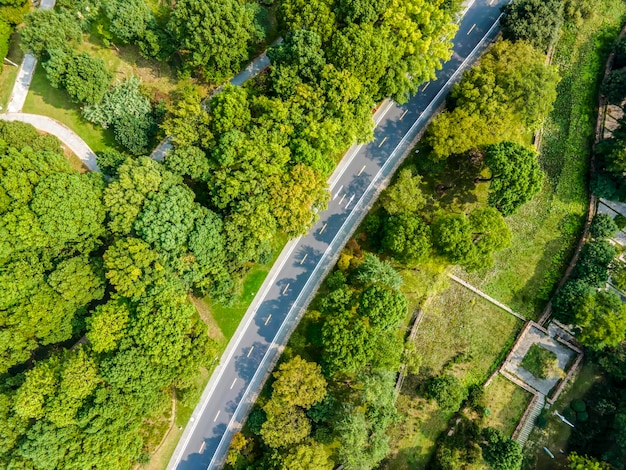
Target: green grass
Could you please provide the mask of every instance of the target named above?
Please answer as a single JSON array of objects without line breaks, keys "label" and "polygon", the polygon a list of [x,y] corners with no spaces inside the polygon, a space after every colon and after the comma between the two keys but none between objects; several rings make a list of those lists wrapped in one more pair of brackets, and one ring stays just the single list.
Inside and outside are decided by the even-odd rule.
[{"label": "green grass", "polygon": [[[417,394],[418,387],[429,377],[439,375],[445,370],[458,377],[465,386],[483,383],[505,356],[523,322],[456,283],[451,283],[448,289],[430,299],[423,309],[425,314],[416,336],[417,351],[422,356],[422,366],[419,377],[409,377],[405,383],[397,403],[398,411],[407,419],[392,432],[392,455],[388,460],[385,468],[394,469],[406,468],[405,464],[410,463],[411,468],[424,468],[433,453],[436,439],[447,427],[451,413],[443,413],[435,405],[427,402]],[[457,361],[464,354],[466,359]]]},{"label": "green grass", "polygon": [[67,94],[63,91],[51,87],[46,77],[42,67],[38,65],[35,72],[29,92],[26,99],[23,111],[26,113],[39,114],[50,117],[66,125],[80,136],[90,147],[95,152],[115,147],[115,140],[111,130],[105,130],[86,121],[81,117],[80,106],[71,102]]},{"label": "green grass", "polygon": [[544,348],[536,343],[531,345],[528,351],[522,360],[520,365],[537,378],[546,379],[550,375],[550,371],[558,361],[558,359],[555,353]]},{"label": "green grass", "polygon": [[204,299],[209,307],[213,317],[227,340],[230,340],[237,328],[240,322],[273,265],[276,259],[284,247],[288,238],[284,235],[279,235],[272,242],[273,255],[271,260],[267,263],[262,265],[254,265],[240,283],[237,294],[233,302],[229,305],[214,303],[208,298]]},{"label": "green grass", "polygon": [[[18,67],[13,66],[3,61],[2,71],[0,73],[0,112],[4,112],[7,106],[18,72]],[[9,59],[15,63],[20,64],[24,55],[20,47],[20,36],[16,33],[14,33],[11,38],[9,51],[7,57]]]},{"label": "green grass", "polygon": [[521,417],[533,397],[530,393],[498,374],[485,389],[485,406],[489,409],[489,413],[485,418],[484,426],[490,426],[500,430],[507,436],[511,436],[518,424]]},{"label": "green grass", "polygon": [[558,87],[558,98],[545,125],[540,161],[547,176],[541,193],[507,221],[513,233],[513,241],[511,247],[497,254],[493,268],[485,272],[468,276],[472,282],[489,294],[530,318],[537,318],[544,307],[563,273],[576,245],[586,212],[587,194],[587,171],[597,113],[597,91],[604,68],[604,63],[621,24],[621,18],[626,12],[626,4],[611,0],[598,0],[593,18],[578,25],[566,27],[558,44],[553,61],[559,68],[562,79]]}]

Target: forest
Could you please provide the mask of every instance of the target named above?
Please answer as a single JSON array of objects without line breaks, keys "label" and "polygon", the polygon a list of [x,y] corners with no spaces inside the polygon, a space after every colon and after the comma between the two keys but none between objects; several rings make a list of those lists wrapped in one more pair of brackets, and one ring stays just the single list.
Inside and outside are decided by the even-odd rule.
[{"label": "forest", "polygon": [[[372,139],[372,109],[387,95],[403,101],[449,57],[458,2],[285,0],[269,6],[252,2],[183,0],[166,7],[143,1],[59,0],[54,10],[38,10],[19,17],[22,48],[37,55],[50,85],[66,93],[67,100],[80,105],[83,119],[114,131],[116,146],[97,153],[101,173],[81,173],[71,168],[58,141],[22,123],[0,123],[0,346],[0,408],[4,425],[0,433],[0,461],[6,468],[129,468],[149,461],[154,443],[153,428],[175,396],[183,399],[201,368],[208,368],[218,352],[188,295],[208,295],[216,302],[229,303],[236,284],[253,264],[269,259],[272,239],[280,233],[292,237],[307,231],[328,199],[326,180],[343,152],[352,144]],[[134,76],[118,82],[104,61],[81,44],[92,36],[114,49],[133,43],[146,60],[166,62],[177,70],[181,82],[173,94],[161,100]],[[360,337],[392,330],[406,312],[396,287],[363,282]],[[273,64],[267,72],[245,87],[215,87],[238,71],[265,43],[263,28],[255,26],[271,11],[285,40],[267,50]],[[349,321],[348,308],[341,323],[323,334],[338,341],[334,349],[329,346],[327,370],[351,369],[372,359],[372,347],[345,353],[338,344]],[[161,135],[173,135],[174,149],[162,164],[145,156]],[[292,403],[294,409],[307,409],[322,398]],[[380,450],[372,450],[367,462],[381,459]]]}]

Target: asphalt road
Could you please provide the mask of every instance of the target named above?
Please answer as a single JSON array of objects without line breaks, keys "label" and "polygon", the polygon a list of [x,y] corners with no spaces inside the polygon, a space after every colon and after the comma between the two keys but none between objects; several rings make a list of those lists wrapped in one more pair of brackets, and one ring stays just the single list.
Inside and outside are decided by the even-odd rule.
[{"label": "asphalt road", "polygon": [[332,201],[308,234],[288,243],[254,300],[224,354],[188,424],[168,466],[182,470],[220,468],[225,458],[230,440],[247,414],[286,341],[320,282],[333,264],[334,258],[347,240],[405,154],[410,150],[411,143],[444,99],[451,85],[460,78],[462,70],[471,65],[497,33],[498,8],[507,0],[477,0],[466,12],[454,41],[454,55],[437,74],[438,79],[426,85],[407,103],[401,106],[387,101],[378,111],[375,117],[378,122],[374,142],[351,149],[329,181]]}]

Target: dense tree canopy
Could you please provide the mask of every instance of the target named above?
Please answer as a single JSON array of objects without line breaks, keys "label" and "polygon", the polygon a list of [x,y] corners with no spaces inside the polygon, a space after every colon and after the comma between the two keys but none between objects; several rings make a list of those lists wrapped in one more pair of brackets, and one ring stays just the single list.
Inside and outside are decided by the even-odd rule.
[{"label": "dense tree canopy", "polygon": [[491,172],[489,191],[489,204],[496,208],[504,215],[512,215],[520,206],[529,201],[539,192],[544,177],[539,165],[536,152],[530,148],[511,142],[503,142],[486,147],[485,163]]},{"label": "dense tree canopy", "polygon": [[39,9],[25,16],[25,26],[20,31],[22,47],[27,51],[31,51],[35,55],[40,58],[46,59],[49,51],[57,50],[67,52],[72,52],[72,47],[82,42],[82,33],[79,25],[68,12],[55,10],[43,10]]},{"label": "dense tree canopy", "polygon": [[[0,443],[0,467],[130,469],[149,452],[151,428],[171,404],[171,387],[181,390],[191,387],[201,365],[206,365],[215,354],[206,329],[186,297],[190,283],[188,266],[181,268],[172,260],[162,233],[142,233],[153,245],[137,237],[132,224],[144,216],[169,221],[168,191],[163,200],[154,199],[162,179],[169,178],[174,189],[178,180],[155,162],[129,161],[121,165],[120,173],[107,184],[99,173],[80,174],[72,169],[60,152],[60,143],[23,124],[1,123],[0,128],[0,352],[0,415],[4,426]],[[216,247],[209,242],[220,237],[206,230],[212,217],[197,207],[199,214],[185,242],[213,269],[216,263],[207,252]],[[123,230],[112,234],[104,222],[114,215],[104,199],[125,188],[134,198],[125,201],[132,217],[113,226]],[[208,272],[199,268],[193,282],[202,283]],[[146,199],[150,212],[140,211]]]},{"label": "dense tree canopy", "polygon": [[535,130],[550,111],[556,96],[556,88],[559,78],[555,67],[545,64],[545,57],[528,43],[521,41],[514,43],[506,41],[499,41],[483,56],[480,63],[465,73],[461,82],[453,87],[450,97],[450,108],[439,115],[429,128],[426,139],[437,157],[444,158],[451,154],[460,154],[474,148],[505,141],[509,141],[522,144],[526,142],[528,130]]},{"label": "dense tree canopy", "polygon": [[237,72],[240,66],[248,57],[247,47],[251,39],[252,22],[253,18],[249,9],[245,8],[243,2],[236,0],[226,0],[212,3],[196,0],[182,0],[177,2],[168,26],[177,43],[179,52],[184,58],[189,67],[199,70],[206,79],[215,83]]},{"label": "dense tree canopy", "polygon": [[504,39],[527,41],[540,50],[545,51],[554,44],[558,36],[563,20],[563,12],[564,2],[560,0],[514,0],[502,7],[504,15],[500,22]]}]

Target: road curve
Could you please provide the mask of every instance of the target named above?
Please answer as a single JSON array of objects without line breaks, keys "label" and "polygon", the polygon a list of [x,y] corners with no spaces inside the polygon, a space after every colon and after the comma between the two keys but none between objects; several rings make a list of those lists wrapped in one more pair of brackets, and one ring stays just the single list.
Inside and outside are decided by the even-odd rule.
[{"label": "road curve", "polygon": [[327,209],[307,235],[288,242],[263,284],[231,340],[194,411],[169,464],[168,469],[190,470],[222,467],[233,433],[240,428],[289,336],[325,274],[330,270],[340,250],[410,148],[413,142],[442,103],[451,86],[460,78],[462,71],[471,65],[498,33],[499,6],[507,0],[477,0],[465,13],[454,41],[454,55],[438,73],[437,80],[423,86],[420,92],[403,106],[388,101],[376,112],[377,125],[374,142],[351,148],[329,180],[331,200]]},{"label": "road curve", "polygon": [[89,170],[94,171],[99,171],[96,161],[96,155],[80,136],[63,124],[47,116],[23,113],[10,113],[8,114],[0,114],[0,120],[11,121],[18,121],[28,123],[32,125],[39,130],[55,136],[78,157]]}]

